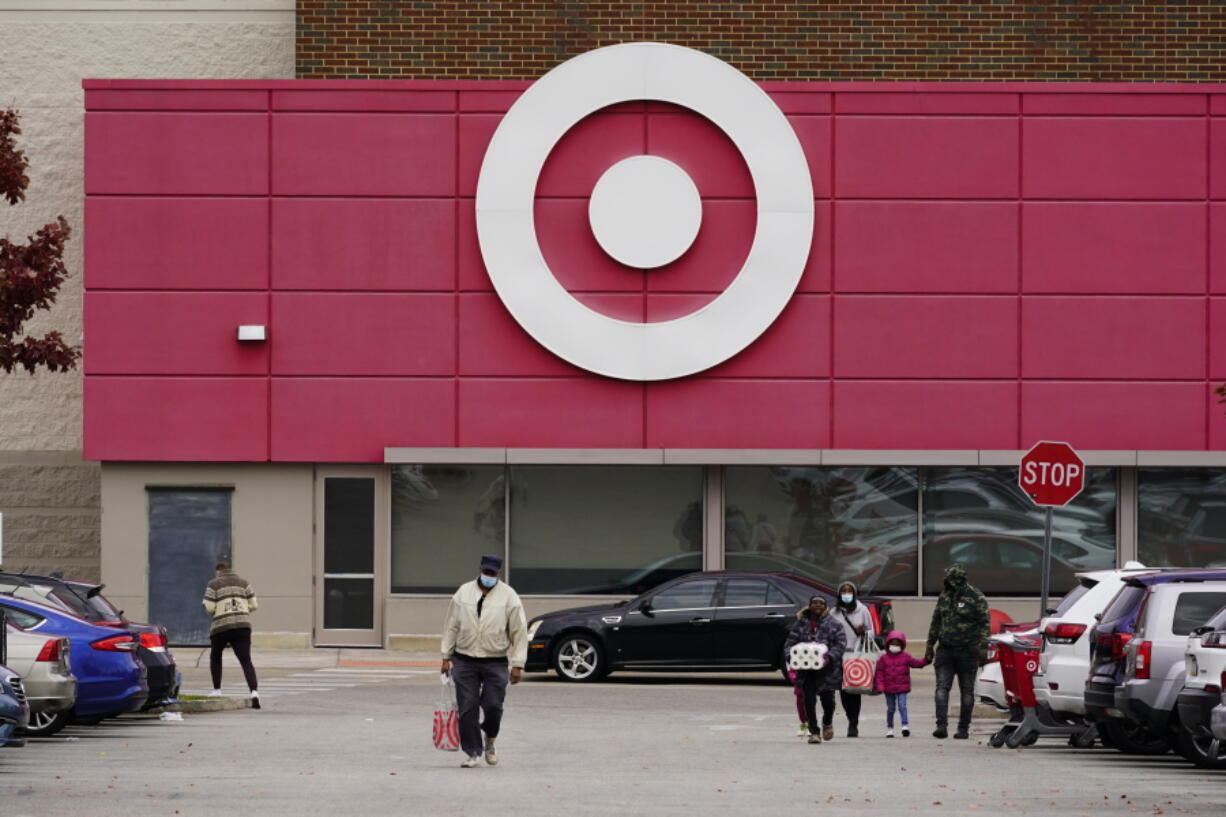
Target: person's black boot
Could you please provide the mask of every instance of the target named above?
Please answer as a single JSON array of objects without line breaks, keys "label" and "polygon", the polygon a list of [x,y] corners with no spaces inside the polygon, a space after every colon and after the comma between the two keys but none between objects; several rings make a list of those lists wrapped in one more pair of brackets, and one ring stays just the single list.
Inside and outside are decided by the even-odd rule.
[{"label": "person's black boot", "polygon": [[847,738],[858,738],[858,723],[849,723],[847,733]]},{"label": "person's black boot", "polygon": [[948,736],[947,728],[944,726],[938,726],[933,732],[932,734],[934,738],[943,739],[947,738]]},{"label": "person's black boot", "polygon": [[967,726],[959,725],[959,726],[953,737],[956,739],[964,740],[969,738],[969,727]]}]

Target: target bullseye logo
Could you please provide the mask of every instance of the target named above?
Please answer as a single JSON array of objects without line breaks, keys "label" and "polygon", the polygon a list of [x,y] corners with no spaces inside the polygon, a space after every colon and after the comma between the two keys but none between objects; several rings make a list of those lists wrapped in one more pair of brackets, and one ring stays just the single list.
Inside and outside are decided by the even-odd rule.
[{"label": "target bullseye logo", "polygon": [[[682,377],[710,368],[740,352],[772,324],[791,298],[803,272],[812,238],[814,207],[811,177],[799,140],[779,108],[756,84],[728,64],[696,50],[660,43],[631,43],[594,50],[562,63],[531,86],[508,111],[493,136],[483,162],[477,188],[477,229],[483,259],[498,295],[517,322],[544,347],[578,367],[617,379],[649,381]],[[546,264],[536,236],[534,210],[536,183],[551,150],[568,130],[591,113],[617,103],[643,100],[668,102],[704,115],[730,138],[749,168],[757,198],[757,229],[746,260],[731,284],[717,298],[689,315],[658,323],[634,323],[608,317],[585,306],[566,291]],[[688,250],[701,228],[702,206],[695,183],[680,166],[660,157],[635,155],[606,169],[594,188],[589,205],[589,222],[600,248],[622,264],[651,270],[676,260]]]}]

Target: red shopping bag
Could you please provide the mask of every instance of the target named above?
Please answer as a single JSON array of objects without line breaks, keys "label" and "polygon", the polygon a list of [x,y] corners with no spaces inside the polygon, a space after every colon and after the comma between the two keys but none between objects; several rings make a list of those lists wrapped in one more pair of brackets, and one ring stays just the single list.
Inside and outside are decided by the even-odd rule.
[{"label": "red shopping bag", "polygon": [[442,690],[434,712],[433,727],[433,740],[435,748],[446,751],[458,751],[460,747],[458,714],[458,710],[454,685],[449,675],[442,674]]}]

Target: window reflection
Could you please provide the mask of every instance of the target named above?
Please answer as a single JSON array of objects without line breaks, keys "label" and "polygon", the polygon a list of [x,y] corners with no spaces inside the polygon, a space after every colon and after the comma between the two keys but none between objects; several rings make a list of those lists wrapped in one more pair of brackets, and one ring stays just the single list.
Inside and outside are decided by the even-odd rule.
[{"label": "window reflection", "polygon": [[809,576],[832,585],[848,579],[857,583],[863,592],[914,592],[918,536],[916,468],[729,467],[725,469],[725,566],[732,570],[783,570]]},{"label": "window reflection", "polygon": [[505,480],[503,467],[496,465],[397,465],[392,468],[391,499],[391,591],[395,593],[452,593],[458,585],[475,577],[482,553],[502,554],[505,549]]},{"label": "window reflection", "polygon": [[[1017,468],[926,468],[923,498],[924,520],[924,593],[940,593],[945,569],[955,562],[967,568],[971,583],[987,593],[1010,595],[1032,595],[1040,592],[1045,509],[1034,504],[1017,485]],[[1115,567],[1116,473],[1111,468],[1088,468],[1085,490],[1067,506],[1053,509],[1051,588],[1056,595],[1076,585],[1075,572]]]},{"label": "window reflection", "polygon": [[512,466],[510,569],[508,579],[519,593],[635,595],[673,578],[702,569],[703,517],[703,469],[698,466]]},{"label": "window reflection", "polygon": [[1212,468],[1190,469],[1140,469],[1138,473],[1138,557],[1143,564],[1150,566],[1181,566],[1198,567],[1226,564],[1226,469]]}]

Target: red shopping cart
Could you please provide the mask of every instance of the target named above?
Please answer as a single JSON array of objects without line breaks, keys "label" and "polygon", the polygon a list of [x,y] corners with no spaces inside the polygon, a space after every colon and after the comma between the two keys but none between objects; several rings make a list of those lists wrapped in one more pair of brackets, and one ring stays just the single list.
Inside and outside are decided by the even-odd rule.
[{"label": "red shopping cart", "polygon": [[1003,745],[1013,748],[1033,744],[1041,736],[1066,736],[1071,744],[1084,748],[1092,745],[1097,736],[1096,728],[1093,724],[1061,722],[1054,717],[1049,709],[1038,704],[1034,690],[1034,676],[1039,672],[1043,637],[1036,632],[1004,632],[989,639],[1001,665],[1002,680],[1011,715],[1010,720],[999,730],[991,735],[989,744],[997,748]]}]

